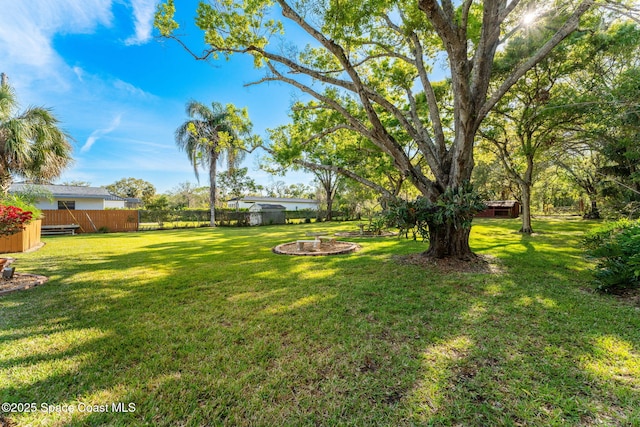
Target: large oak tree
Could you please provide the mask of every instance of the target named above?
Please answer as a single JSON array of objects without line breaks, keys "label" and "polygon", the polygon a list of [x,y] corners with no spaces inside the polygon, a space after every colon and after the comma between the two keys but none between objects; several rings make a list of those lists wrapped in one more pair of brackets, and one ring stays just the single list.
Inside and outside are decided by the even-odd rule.
[{"label": "large oak tree", "polygon": [[[473,169],[473,147],[477,131],[488,113],[523,75],[542,60],[579,26],[582,16],[596,6],[619,6],[608,2],[591,0],[569,1],[488,0],[482,1],[421,0],[413,1],[362,0],[357,2],[304,0],[293,2],[285,0],[231,0],[217,3],[200,2],[195,23],[203,30],[208,49],[197,58],[206,59],[235,54],[253,55],[256,64],[267,71],[261,82],[279,81],[290,84],[317,101],[320,108],[336,111],[344,118],[343,122],[326,131],[345,129],[358,133],[372,142],[391,158],[396,168],[428,199],[435,202],[444,194],[466,186]],[[527,53],[496,83],[494,78],[494,58],[502,45],[522,29],[524,17],[533,12],[557,15],[556,26],[539,48]],[[472,255],[468,242],[470,230],[454,217],[444,221],[429,222],[430,246],[427,255],[437,257],[467,257]],[[174,0],[168,0],[159,6],[155,24],[163,36],[177,39]],[[452,104],[437,96],[432,82],[434,69],[444,58],[450,83]],[[310,42],[304,49],[292,45],[297,39],[277,40],[285,27],[275,16],[277,12],[308,35]],[[407,140],[416,145],[424,158],[427,169],[411,161],[402,143]],[[450,107],[451,120],[444,119]],[[424,97],[426,108],[417,101]]]}]

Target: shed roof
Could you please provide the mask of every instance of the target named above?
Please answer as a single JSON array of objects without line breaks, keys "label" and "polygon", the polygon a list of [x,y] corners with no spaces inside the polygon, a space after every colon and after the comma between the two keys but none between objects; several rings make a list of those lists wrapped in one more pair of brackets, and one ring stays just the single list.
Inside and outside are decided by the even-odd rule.
[{"label": "shed roof", "polygon": [[486,201],[484,202],[487,207],[494,208],[511,208],[515,206],[518,202],[519,201],[511,200],[504,200],[500,201]]},{"label": "shed roof", "polygon": [[100,187],[75,186],[57,185],[49,185],[31,184],[17,183],[11,185],[9,192],[12,193],[27,192],[33,189],[39,190],[43,190],[50,193],[55,197],[86,198],[97,198],[107,200],[121,200],[123,199],[110,193],[106,188]]},{"label": "shed roof", "polygon": [[269,210],[286,210],[285,206],[274,204],[260,204],[256,203],[256,204],[249,209],[259,208],[254,210],[260,210],[264,211]]}]

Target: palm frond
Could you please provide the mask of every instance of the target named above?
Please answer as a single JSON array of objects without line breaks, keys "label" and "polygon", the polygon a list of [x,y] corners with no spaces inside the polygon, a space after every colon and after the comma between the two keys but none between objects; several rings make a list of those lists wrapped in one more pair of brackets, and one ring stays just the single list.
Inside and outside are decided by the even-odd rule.
[{"label": "palm frond", "polygon": [[36,180],[49,180],[58,177],[72,161],[72,147],[70,143],[71,137],[59,127],[59,121],[50,109],[39,107],[32,107],[17,115],[13,115],[17,105],[15,95],[12,88],[7,84],[2,84],[0,88],[0,176],[2,176],[2,190],[4,191],[11,180],[11,175],[26,177]]}]

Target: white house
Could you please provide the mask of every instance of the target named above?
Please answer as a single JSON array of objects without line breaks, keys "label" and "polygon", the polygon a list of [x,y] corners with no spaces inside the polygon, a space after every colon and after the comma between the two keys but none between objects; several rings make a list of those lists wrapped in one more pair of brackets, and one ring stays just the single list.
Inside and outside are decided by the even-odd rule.
[{"label": "white house", "polygon": [[317,200],[298,198],[259,197],[251,196],[246,196],[246,197],[230,199],[227,203],[228,208],[237,209],[250,208],[256,204],[279,205],[283,206],[288,211],[294,211],[307,209],[316,211],[319,210],[319,203]]},{"label": "white house", "polygon": [[125,208],[125,199],[114,195],[104,188],[97,187],[54,185],[17,184],[12,184],[9,190],[10,193],[27,193],[36,195],[36,207],[42,210],[101,210],[113,208],[121,209]]}]

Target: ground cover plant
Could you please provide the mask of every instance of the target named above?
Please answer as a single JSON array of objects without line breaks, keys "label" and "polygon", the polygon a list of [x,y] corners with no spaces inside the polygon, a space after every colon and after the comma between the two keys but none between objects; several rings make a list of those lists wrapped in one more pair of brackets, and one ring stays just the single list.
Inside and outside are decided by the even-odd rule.
[{"label": "ground cover plant", "polygon": [[615,293],[628,288],[637,288],[640,284],[640,221],[632,221],[624,219],[616,222],[608,223],[588,234],[584,242],[590,256],[597,261],[596,279],[598,283],[598,290]]},{"label": "ground cover plant", "polygon": [[[292,257],[272,254],[273,245],[302,238],[309,231],[354,231],[354,223],[326,223],[248,228],[226,228],[50,237],[40,251],[17,255],[17,268],[51,277],[46,285],[0,298],[0,403],[36,403],[37,411],[1,414],[10,425],[304,425],[536,425],[640,425],[640,318],[637,308],[593,291],[591,266],[579,247],[585,231],[594,227],[587,222],[539,220],[536,236],[519,235],[517,220],[476,220],[470,239],[473,251],[496,258],[498,273],[447,273],[401,262],[399,256],[425,250],[425,243],[401,238],[352,238],[363,247],[357,254],[331,257]],[[115,412],[112,403],[128,405],[135,404],[134,412]],[[64,406],[84,410],[65,413]]]}]

